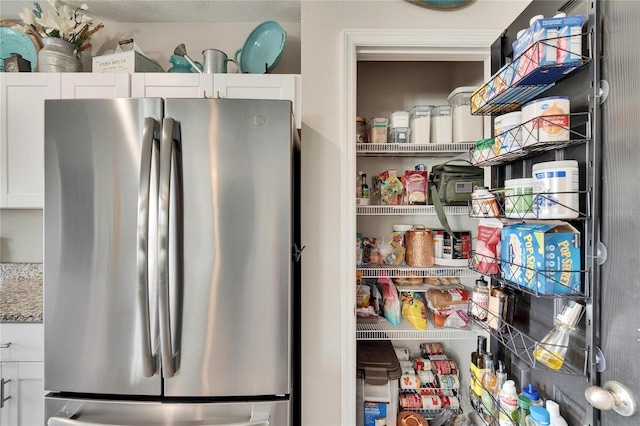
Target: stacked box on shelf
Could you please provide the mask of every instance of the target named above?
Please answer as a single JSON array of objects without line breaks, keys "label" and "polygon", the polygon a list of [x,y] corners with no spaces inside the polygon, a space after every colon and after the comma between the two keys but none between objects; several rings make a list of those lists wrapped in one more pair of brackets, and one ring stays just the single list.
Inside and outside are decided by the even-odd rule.
[{"label": "stacked box on shelf", "polygon": [[563,294],[580,294],[582,290],[580,271],[581,265],[580,233],[568,223],[562,222],[554,223],[520,223],[506,226],[502,229],[501,244],[501,272],[504,279],[542,295]]}]

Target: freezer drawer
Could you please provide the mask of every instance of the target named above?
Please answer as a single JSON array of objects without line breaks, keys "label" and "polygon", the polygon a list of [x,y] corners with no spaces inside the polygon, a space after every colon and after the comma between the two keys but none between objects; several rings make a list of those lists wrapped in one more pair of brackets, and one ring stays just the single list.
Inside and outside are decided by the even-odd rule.
[{"label": "freezer drawer", "polygon": [[289,424],[290,403],[286,399],[271,401],[249,402],[200,403],[177,402],[173,403],[150,401],[116,401],[62,398],[50,394],[45,399],[46,426],[131,426],[175,426],[179,425],[202,426],[284,426]]}]

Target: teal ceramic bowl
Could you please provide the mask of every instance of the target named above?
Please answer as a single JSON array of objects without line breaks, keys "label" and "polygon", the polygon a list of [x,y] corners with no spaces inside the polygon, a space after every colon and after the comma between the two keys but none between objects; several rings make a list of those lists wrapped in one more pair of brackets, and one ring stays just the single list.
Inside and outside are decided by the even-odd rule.
[{"label": "teal ceramic bowl", "polygon": [[277,22],[273,21],[266,21],[257,26],[248,37],[244,44],[242,49],[238,49],[234,54],[234,58],[240,66],[241,72],[248,73],[255,73],[259,74],[272,72],[279,62],[283,52],[286,41],[287,34]]}]

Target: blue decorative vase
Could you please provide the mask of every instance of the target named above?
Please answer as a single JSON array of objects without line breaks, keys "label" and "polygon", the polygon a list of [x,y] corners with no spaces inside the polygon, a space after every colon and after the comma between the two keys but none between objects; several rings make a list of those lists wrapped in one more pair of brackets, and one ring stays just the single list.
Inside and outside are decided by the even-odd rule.
[{"label": "blue decorative vase", "polygon": [[[177,55],[172,55],[169,61],[174,65],[166,72],[171,73],[198,73],[192,66],[184,57]],[[196,62],[197,65],[202,66],[199,62]]]}]

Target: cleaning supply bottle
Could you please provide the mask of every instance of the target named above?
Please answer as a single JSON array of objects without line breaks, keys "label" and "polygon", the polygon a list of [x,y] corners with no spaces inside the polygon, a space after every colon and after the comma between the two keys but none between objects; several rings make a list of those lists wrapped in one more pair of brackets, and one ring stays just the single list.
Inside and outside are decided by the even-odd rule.
[{"label": "cleaning supply bottle", "polygon": [[526,420],[526,426],[550,426],[550,416],[548,411],[544,407],[538,406],[532,406],[530,409],[530,413]]},{"label": "cleaning supply bottle", "polygon": [[521,394],[529,398],[531,406],[544,406],[544,404],[537,391],[532,383],[529,383],[527,387],[522,389]]},{"label": "cleaning supply bottle", "polygon": [[523,395],[518,395],[518,409],[513,412],[511,417],[515,425],[520,426],[526,426],[526,419],[528,415],[529,417],[530,411],[530,402],[529,398]]},{"label": "cleaning supply bottle", "polygon": [[567,421],[560,415],[559,410],[559,406],[556,402],[551,400],[546,400],[546,408],[549,413],[550,417],[550,426],[568,426]]},{"label": "cleaning supply bottle", "polygon": [[507,380],[500,391],[499,398],[500,409],[499,420],[499,426],[513,426],[513,423],[511,419],[513,411],[515,411],[518,407],[517,403],[518,397],[514,380]]}]

